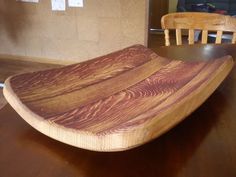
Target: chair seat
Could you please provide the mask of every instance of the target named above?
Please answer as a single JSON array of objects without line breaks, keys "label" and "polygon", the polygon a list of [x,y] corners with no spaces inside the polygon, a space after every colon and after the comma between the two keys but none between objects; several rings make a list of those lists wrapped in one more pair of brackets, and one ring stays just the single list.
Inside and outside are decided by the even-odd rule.
[{"label": "chair seat", "polygon": [[88,61],[81,63],[54,69],[23,74],[11,77],[5,81],[4,94],[7,100],[20,116],[33,127],[44,134],[59,141],[81,148],[97,151],[120,151],[130,149],[143,144],[159,136],[181,121],[203,103],[219,85],[227,75],[233,66],[233,62],[232,58],[228,56],[218,59],[207,61],[195,61],[187,62],[162,58],[152,51],[140,45],[135,45],[117,52]]}]

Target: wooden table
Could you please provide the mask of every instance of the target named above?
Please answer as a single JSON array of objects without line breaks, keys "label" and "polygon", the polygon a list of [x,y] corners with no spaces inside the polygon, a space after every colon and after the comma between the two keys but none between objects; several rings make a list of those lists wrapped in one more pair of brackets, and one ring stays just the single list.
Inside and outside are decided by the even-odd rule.
[{"label": "wooden table", "polygon": [[[56,141],[43,135],[32,128],[19,117],[9,105],[0,110],[0,177],[11,177],[15,176],[20,177],[55,177],[106,177],[137,177],[141,176],[156,177],[200,177],[204,176],[211,177],[220,177],[224,176],[231,177],[236,177],[236,97],[236,71],[235,66],[231,73],[223,83],[205,103],[185,120],[169,132],[149,143],[145,145],[129,151],[112,153],[101,153],[88,151],[72,147]],[[155,49],[160,55],[176,59],[209,59],[229,54],[236,58],[236,45],[208,45],[204,46],[200,45],[194,45],[196,46],[166,47]]]}]

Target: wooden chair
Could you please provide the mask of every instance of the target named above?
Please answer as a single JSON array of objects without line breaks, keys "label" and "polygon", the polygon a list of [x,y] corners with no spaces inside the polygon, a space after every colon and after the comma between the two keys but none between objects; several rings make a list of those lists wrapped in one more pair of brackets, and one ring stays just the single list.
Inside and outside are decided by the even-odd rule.
[{"label": "wooden chair", "polygon": [[201,43],[205,45],[208,41],[208,32],[211,31],[216,32],[216,38],[215,42],[216,44],[220,44],[222,40],[223,31],[224,32],[231,32],[233,35],[231,43],[235,44],[236,38],[236,18],[229,16],[211,13],[187,12],[184,12],[182,13],[174,13],[168,14],[162,17],[161,21],[162,29],[164,29],[165,37],[165,45],[168,46],[170,45],[170,39],[169,30],[176,30],[176,44],[178,45],[182,45],[182,30],[187,29],[188,31],[188,41],[189,45],[194,44],[194,30],[199,30],[202,32],[202,36]]}]

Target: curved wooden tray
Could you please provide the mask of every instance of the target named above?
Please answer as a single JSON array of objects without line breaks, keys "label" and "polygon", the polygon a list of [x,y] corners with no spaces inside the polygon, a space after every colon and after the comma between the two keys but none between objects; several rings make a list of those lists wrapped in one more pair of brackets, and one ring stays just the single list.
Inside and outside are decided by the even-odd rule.
[{"label": "curved wooden tray", "polygon": [[11,105],[21,116],[21,117],[33,127],[48,136],[65,143],[82,148],[97,151],[120,151],[132,148],[143,144],[159,136],[171,128],[182,120],[203,103],[225,78],[233,66],[233,61],[231,57],[227,56],[220,59],[208,61],[197,61],[187,62],[167,59],[160,57],[150,50],[140,45],[136,45],[114,53],[85,62],[60,68],[18,75],[8,78],[5,83],[4,94],[6,98]]}]

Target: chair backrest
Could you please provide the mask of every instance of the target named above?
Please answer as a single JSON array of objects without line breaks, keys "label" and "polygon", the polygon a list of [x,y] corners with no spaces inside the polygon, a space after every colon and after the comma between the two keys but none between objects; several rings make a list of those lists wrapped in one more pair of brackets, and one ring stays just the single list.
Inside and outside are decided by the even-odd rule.
[{"label": "chair backrest", "polygon": [[170,45],[170,41],[169,30],[171,30],[175,29],[176,31],[176,44],[178,45],[182,45],[182,30],[186,28],[189,32],[188,31],[189,36],[188,38],[189,44],[194,44],[194,30],[198,30],[202,31],[202,37],[201,42],[206,45],[208,38],[208,31],[212,31],[216,32],[216,38],[215,42],[216,44],[220,44],[222,40],[222,36],[223,32],[232,32],[233,35],[232,40],[233,45],[236,41],[236,18],[234,17],[217,14],[211,13],[188,12],[182,12],[184,13],[174,13],[168,14],[162,17],[161,21],[162,29],[164,29],[165,37],[165,45],[168,46]]}]

